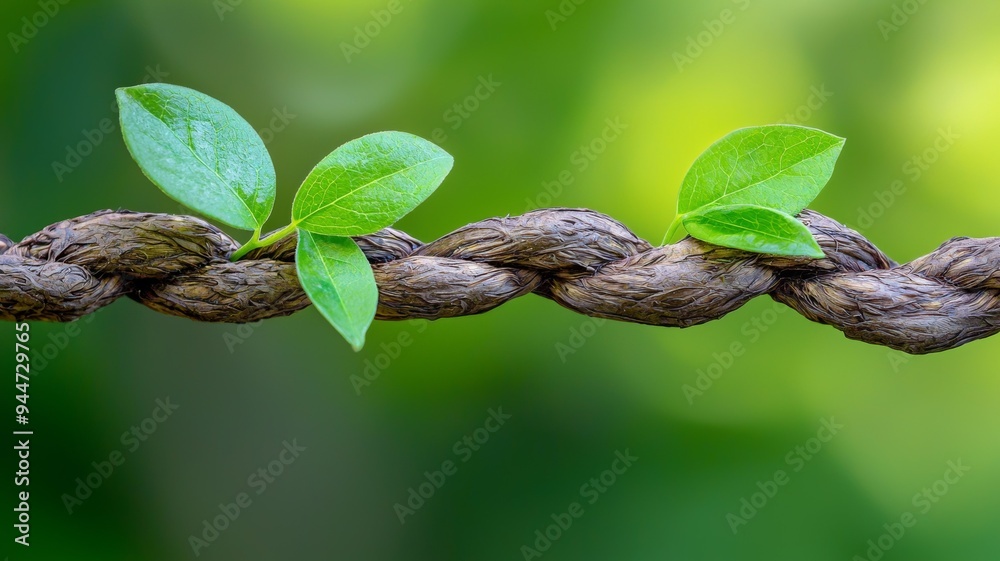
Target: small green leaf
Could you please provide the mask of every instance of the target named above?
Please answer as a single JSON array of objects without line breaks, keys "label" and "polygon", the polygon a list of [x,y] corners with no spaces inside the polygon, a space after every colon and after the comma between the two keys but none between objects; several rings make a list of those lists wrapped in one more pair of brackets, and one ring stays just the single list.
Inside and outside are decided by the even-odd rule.
[{"label": "small green leaf", "polygon": [[275,198],[275,170],[264,144],[253,128],[230,107],[215,99],[191,89],[167,84],[153,83],[116,90],[123,136],[130,153],[148,178],[170,197],[204,215],[241,229],[256,230],[262,226],[271,212]]},{"label": "small green leaf", "polygon": [[837,159],[845,143],[844,139],[816,129],[789,125],[771,125],[743,129],[732,132],[714,144],[698,157],[683,180],[678,202],[678,213],[683,215],[702,208],[728,205],[747,204],[771,208],[793,215],[801,211],[815,198],[830,179]]},{"label": "small green leaf", "polygon": [[310,300],[327,320],[341,333],[356,352],[363,347],[366,332],[374,318],[378,301],[378,290],[371,267],[362,251],[352,239],[314,234],[299,228],[296,261],[299,280]]},{"label": "small green leaf", "polygon": [[400,132],[383,132],[367,135],[342,145],[321,161],[310,173],[295,196],[292,213],[293,221],[302,228],[315,233],[342,236],[351,236],[369,234],[394,223],[427,198],[440,184],[452,168],[453,158],[438,146],[417,136]]},{"label": "small green leaf", "polygon": [[685,215],[683,221],[684,228],[694,237],[713,244],[766,254],[820,258],[826,257],[808,229],[794,217],[782,212],[755,205],[728,205],[701,210]]}]

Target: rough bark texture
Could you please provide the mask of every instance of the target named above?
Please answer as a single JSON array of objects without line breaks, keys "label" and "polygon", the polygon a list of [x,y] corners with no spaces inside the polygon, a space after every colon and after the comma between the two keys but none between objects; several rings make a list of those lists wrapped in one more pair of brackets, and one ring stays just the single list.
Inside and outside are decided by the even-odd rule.
[{"label": "rough bark texture", "polygon": [[[765,293],[811,320],[837,327],[848,337],[917,354],[947,350],[1000,331],[1000,238],[954,238],[932,253],[905,265],[897,265],[858,233],[816,212],[804,211],[800,216],[828,256],[822,260],[768,256],[715,246],[690,238],[668,246],[654,247],[611,218],[590,210],[553,208],[473,223],[426,245],[393,228],[355,239],[370,261],[379,289],[378,319],[442,318],[482,313],[531,291],[585,315],[652,325],[686,327],[717,319]],[[290,314],[310,304],[298,282],[294,264],[296,239],[293,234],[268,247],[256,249],[234,264],[227,259],[239,244],[219,229],[195,217],[117,211],[102,211],[55,224],[15,244],[0,234],[0,319],[12,320],[73,321],[125,295],[159,312],[210,322],[248,322]]]}]

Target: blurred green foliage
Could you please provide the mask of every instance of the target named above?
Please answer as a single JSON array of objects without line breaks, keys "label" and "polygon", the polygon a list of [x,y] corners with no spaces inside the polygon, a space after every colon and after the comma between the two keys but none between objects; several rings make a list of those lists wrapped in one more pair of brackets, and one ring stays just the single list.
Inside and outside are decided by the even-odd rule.
[{"label": "blurred green foliage", "polygon": [[[72,326],[32,324],[36,374],[32,382],[32,547],[8,546],[9,559],[186,559],[194,556],[189,540],[243,492],[253,500],[198,556],[207,559],[518,559],[576,501],[583,510],[541,556],[545,559],[860,559],[908,511],[917,523],[883,540],[885,559],[995,559],[1000,543],[992,518],[1000,490],[996,358],[1000,339],[984,340],[944,354],[916,358],[854,342],[761,298],[720,321],[686,331],[587,320],[538,297],[525,297],[482,316],[435,322],[375,323],[363,352],[355,355],[314,310],[252,326],[204,325],[155,314],[126,299]],[[117,126],[113,89],[153,79],[192,87],[229,103],[262,133],[278,170],[277,216],[286,216],[296,187],[315,162],[345,141],[376,130],[403,130],[434,140],[455,156],[456,168],[433,197],[398,225],[421,239],[432,239],[468,222],[542,206],[590,207],[619,219],[647,239],[658,239],[670,221],[684,170],[711,142],[737,127],[795,121],[848,138],[834,178],[811,207],[856,227],[900,262],[927,253],[949,237],[998,235],[995,140],[1000,133],[999,4],[983,0],[622,2],[481,3],[455,0],[334,2],[12,0],[0,5],[3,33],[0,152],[0,231],[17,239],[56,221],[104,208],[183,212],[146,180],[127,154]],[[117,449],[126,459],[69,515],[63,499]],[[133,451],[123,438],[168,396],[179,408]],[[616,451],[638,457],[592,505],[592,479],[614,466]],[[434,494],[400,524],[395,505],[427,488],[429,471]],[[767,500],[733,534],[731,518],[760,492]],[[935,485],[959,458],[972,469],[955,483]],[[307,449],[286,466],[280,454],[293,439]],[[488,430],[491,407],[511,416],[497,431]],[[824,443],[819,430],[830,417],[844,427]],[[258,468],[280,473],[261,491]],[[449,460],[454,463],[440,488],[433,485]]]}]

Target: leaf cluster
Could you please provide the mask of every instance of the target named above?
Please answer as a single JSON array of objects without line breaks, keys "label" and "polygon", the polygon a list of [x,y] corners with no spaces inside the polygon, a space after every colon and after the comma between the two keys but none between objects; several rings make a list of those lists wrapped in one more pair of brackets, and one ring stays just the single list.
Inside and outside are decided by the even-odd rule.
[{"label": "leaf cluster", "polygon": [[668,241],[680,225],[694,237],[713,244],[767,254],[821,258],[824,254],[807,228],[794,217],[811,203],[829,181],[846,140],[816,129],[789,125],[770,125],[737,130],[716,142],[697,158],[685,176],[678,197],[677,214],[663,242]]},{"label": "leaf cluster", "polygon": [[350,237],[371,234],[394,223],[420,204],[440,185],[453,166],[453,157],[434,144],[412,134],[391,131],[369,134],[338,147],[316,165],[300,185],[293,203],[290,223],[262,240],[261,232],[272,211],[276,192],[276,176],[273,164],[260,136],[237,112],[222,102],[194,90],[170,84],[156,83],[117,89],[116,94],[125,144],[145,175],[167,195],[201,214],[240,229],[252,231],[251,239],[231,256],[234,262],[254,248],[267,246],[297,230],[296,266],[300,282],[311,301],[356,350],[360,349],[377,308],[378,290],[366,256]]}]

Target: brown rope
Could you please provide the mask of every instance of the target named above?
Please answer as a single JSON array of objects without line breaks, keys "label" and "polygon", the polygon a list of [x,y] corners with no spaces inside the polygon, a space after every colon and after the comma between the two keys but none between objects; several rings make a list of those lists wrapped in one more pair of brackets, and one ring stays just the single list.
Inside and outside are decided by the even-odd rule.
[{"label": "brown rope", "polygon": [[[931,254],[904,265],[895,264],[857,232],[808,209],[800,215],[828,256],[821,260],[767,256],[709,245],[689,237],[669,246],[654,247],[611,218],[593,211],[555,208],[473,223],[426,245],[393,228],[356,239],[372,265],[379,290],[378,319],[442,318],[482,313],[531,291],[585,315],[653,325],[687,327],[717,319],[765,293],[811,320],[837,327],[848,337],[916,354],[947,350],[1000,331],[1000,238],[950,240]],[[296,277],[294,262],[295,235],[254,251],[235,264],[227,260],[238,244],[220,229],[192,216],[102,211],[55,224],[15,244],[0,235],[0,318],[12,320],[73,321],[125,295],[157,311],[201,321],[246,322],[290,314],[309,305]]]}]

